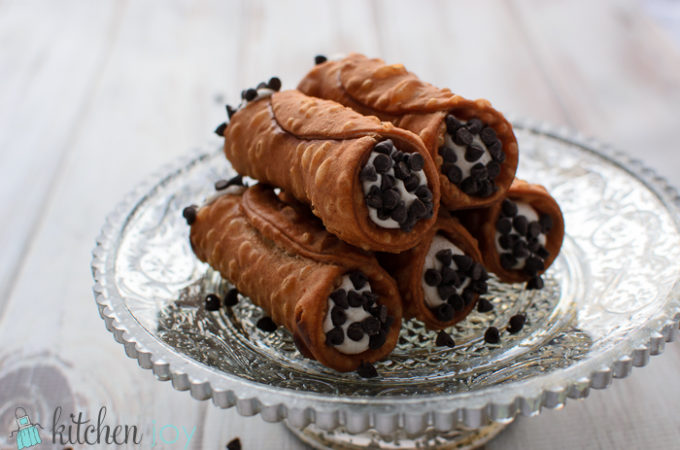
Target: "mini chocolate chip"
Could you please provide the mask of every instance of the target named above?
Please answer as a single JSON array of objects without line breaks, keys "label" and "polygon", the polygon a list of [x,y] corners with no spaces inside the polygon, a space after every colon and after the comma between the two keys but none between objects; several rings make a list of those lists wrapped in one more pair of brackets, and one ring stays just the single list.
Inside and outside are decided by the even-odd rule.
[{"label": "mini chocolate chip", "polygon": [[530,257],[525,261],[524,272],[529,275],[533,276],[544,269],[544,262],[540,258],[534,257]]},{"label": "mini chocolate chip", "polygon": [[442,279],[440,272],[433,268],[430,268],[426,270],[424,275],[424,279],[427,285],[432,286],[437,286],[441,283]]},{"label": "mini chocolate chip", "polygon": [[476,280],[471,283],[471,287],[474,292],[480,294],[484,294],[488,292],[488,286],[486,280]]},{"label": "mini chocolate chip", "polygon": [[349,277],[355,289],[359,290],[363,288],[366,284],[368,282],[368,278],[362,272],[358,270],[354,270],[349,273]]},{"label": "mini chocolate chip", "polygon": [[487,145],[487,150],[493,159],[494,160],[500,163],[504,162],[505,158],[505,155],[502,150],[502,146],[501,141],[497,140],[492,143]]},{"label": "mini chocolate chip", "polygon": [[386,155],[381,153],[376,156],[373,160],[373,164],[375,168],[378,173],[384,173],[388,171],[392,166],[392,162],[390,158]]},{"label": "mini chocolate chip", "polygon": [[243,99],[245,98],[246,90],[242,90],[241,93],[241,98]]},{"label": "mini chocolate chip", "polygon": [[448,266],[443,266],[441,270],[441,274],[442,284],[452,284],[455,286],[459,286],[463,283],[455,270]]},{"label": "mini chocolate chip", "polygon": [[364,291],[362,294],[363,300],[363,307],[366,311],[370,311],[373,307],[378,298],[378,295],[368,291]]},{"label": "mini chocolate chip", "polygon": [[234,288],[227,290],[227,292],[224,301],[224,306],[229,307],[235,306],[238,302],[239,301],[238,296],[238,290]]},{"label": "mini chocolate chip", "polygon": [[348,328],[347,329],[347,335],[351,340],[356,341],[360,341],[363,337],[364,334],[363,329],[361,323],[357,322],[353,322],[355,323],[350,324]]},{"label": "mini chocolate chip", "polygon": [[481,120],[477,118],[473,118],[468,121],[465,126],[472,134],[479,134],[482,129],[484,125]]},{"label": "mini chocolate chip", "polygon": [[504,199],[502,203],[501,208],[503,215],[510,217],[513,217],[517,214],[518,210],[517,205],[512,201],[508,199]]},{"label": "mini chocolate chip", "polygon": [[435,316],[437,319],[443,322],[447,322],[451,320],[455,314],[455,311],[453,307],[447,303],[445,303],[440,305],[434,310]]},{"label": "mini chocolate chip", "polygon": [[501,165],[498,162],[494,161],[490,161],[486,166],[487,174],[489,179],[493,180],[493,179],[497,178],[500,173],[501,169]]},{"label": "mini chocolate chip", "polygon": [[263,82],[259,82],[256,88],[256,89],[267,88],[268,88],[267,83]]},{"label": "mini chocolate chip", "polygon": [[239,438],[233,438],[228,444],[227,442],[226,449],[229,450],[240,450],[242,449],[241,442]]},{"label": "mini chocolate chip", "polygon": [[404,221],[404,222],[400,224],[400,230],[407,233],[412,231],[415,225],[416,221],[415,219],[406,217],[408,218]]},{"label": "mini chocolate chip", "polygon": [[182,214],[186,221],[188,225],[192,225],[195,221],[197,217],[197,209],[199,208],[195,205],[191,205],[184,208]]},{"label": "mini chocolate chip", "polygon": [[347,292],[343,289],[337,289],[330,294],[330,297],[336,305],[346,310],[349,306]]},{"label": "mini chocolate chip", "polygon": [[453,254],[451,250],[452,249],[442,249],[444,250],[439,250],[435,255],[435,256],[444,266],[448,266],[450,265],[453,258]]},{"label": "mini chocolate chip", "polygon": [[456,345],[453,339],[449,334],[442,330],[440,330],[436,338],[435,344],[438,346],[444,346],[452,348]]},{"label": "mini chocolate chip", "polygon": [[484,298],[480,298],[478,301],[477,306],[477,311],[481,313],[485,313],[489,312],[493,310],[493,304],[488,300]]},{"label": "mini chocolate chip", "polygon": [[508,270],[512,270],[516,263],[517,265],[517,260],[509,253],[504,253],[500,255],[500,263],[503,269]]},{"label": "mini chocolate chip", "polygon": [[342,308],[336,306],[336,307],[332,308],[331,313],[331,320],[333,325],[337,327],[341,326],[346,322],[347,318],[347,316],[345,312]]},{"label": "mini chocolate chip", "polygon": [[401,198],[399,193],[396,189],[390,188],[382,193],[383,208],[390,210],[396,208],[399,203]]},{"label": "mini chocolate chip", "polygon": [[452,258],[455,263],[457,268],[462,271],[467,272],[473,264],[473,259],[466,255],[462,254],[457,254],[452,256]]},{"label": "mini chocolate chip", "polygon": [[394,209],[391,214],[391,218],[400,224],[403,224],[406,220],[408,216],[408,212],[405,205],[405,201],[399,201],[399,203]]},{"label": "mini chocolate chip", "polygon": [[386,220],[389,218],[390,218],[391,211],[385,208],[382,208],[377,210],[377,215],[380,220]]},{"label": "mini chocolate chip", "polygon": [[371,363],[362,361],[357,369],[357,373],[360,377],[365,378],[373,378],[378,376],[377,370],[375,368]]},{"label": "mini chocolate chip", "polygon": [[473,195],[477,193],[478,187],[477,180],[471,177],[466,177],[462,182],[460,188],[464,193],[468,195]]},{"label": "mini chocolate chip", "polygon": [[275,91],[279,91],[280,90],[282,85],[281,80],[277,77],[273,77],[271,78],[270,78],[267,84],[267,86],[271,89]]},{"label": "mini chocolate chip", "polygon": [[344,337],[345,337],[343,329],[340,327],[335,327],[326,333],[326,345],[336,346],[341,345],[344,341]]},{"label": "mini chocolate chip", "polygon": [[460,127],[454,132],[453,139],[456,144],[461,145],[469,146],[473,141],[473,135],[464,127]]},{"label": "mini chocolate chip", "polygon": [[361,322],[361,326],[362,326],[365,333],[370,336],[373,336],[379,333],[381,328],[381,323],[377,318],[373,317],[368,317]]},{"label": "mini chocolate chip", "polygon": [[467,286],[463,291],[461,295],[466,305],[468,305],[473,301],[475,297],[475,293],[471,286]]},{"label": "mini chocolate chip", "polygon": [[513,225],[517,232],[522,236],[526,235],[528,227],[528,222],[527,218],[523,215],[519,215],[514,217],[513,221]]},{"label": "mini chocolate chip", "polygon": [[264,316],[257,321],[256,326],[260,329],[267,332],[275,332],[278,327],[274,321],[269,317],[268,316]]},{"label": "mini chocolate chip", "polygon": [[539,219],[541,227],[541,231],[544,233],[548,233],[552,228],[553,224],[553,221],[551,216],[547,214],[542,214]]},{"label": "mini chocolate chip", "polygon": [[492,127],[488,126],[487,126],[483,128],[482,129],[480,133],[480,137],[483,143],[488,146],[492,144],[497,140],[497,136],[495,131]]},{"label": "mini chocolate chip", "polygon": [[208,294],[205,298],[205,309],[208,311],[218,311],[221,305],[221,298],[214,294]]},{"label": "mini chocolate chip", "polygon": [[404,161],[399,161],[394,167],[394,176],[398,179],[405,180],[410,174],[408,167]]},{"label": "mini chocolate chip", "polygon": [[396,182],[396,178],[394,176],[386,174],[383,174],[382,176],[380,189],[383,191],[387,190],[395,186]]},{"label": "mini chocolate chip", "polygon": [[497,188],[496,188],[495,184],[488,179],[482,179],[478,181],[478,190],[477,195],[481,197],[488,197],[492,195],[496,192]]},{"label": "mini chocolate chip", "polygon": [[455,294],[453,294],[448,298],[447,303],[452,306],[455,311],[461,311],[463,310],[465,306],[465,302],[461,295]]},{"label": "mini chocolate chip", "polygon": [[453,163],[457,161],[457,157],[455,151],[451,148],[443,146],[439,148],[439,155],[443,157],[444,162],[446,162]]},{"label": "mini chocolate chip", "polygon": [[498,242],[502,249],[510,249],[511,247],[511,239],[510,235],[503,235],[499,237]]},{"label": "mini chocolate chip", "polygon": [[360,180],[365,181],[375,181],[379,178],[377,178],[377,173],[374,166],[371,166],[367,165],[361,170],[360,175]]},{"label": "mini chocolate chip", "polygon": [[373,349],[374,350],[379,348],[383,346],[386,341],[387,333],[381,330],[376,334],[369,337],[369,349]]},{"label": "mini chocolate chip", "polygon": [[530,290],[539,289],[543,289],[544,285],[543,279],[539,276],[535,276],[528,281],[526,285],[526,288]]},{"label": "mini chocolate chip", "polygon": [[230,105],[227,104],[225,107],[226,107],[227,114],[229,119],[230,119],[237,110],[238,109],[235,109]]},{"label": "mini chocolate chip", "polygon": [[518,314],[511,317],[509,321],[508,332],[514,334],[522,330],[526,320],[526,315]]},{"label": "mini chocolate chip", "polygon": [[455,134],[456,130],[462,127],[462,123],[458,120],[452,115],[448,114],[445,119],[446,128],[448,133],[453,136]]},{"label": "mini chocolate chip", "polygon": [[315,65],[318,65],[323,63],[327,61],[327,57],[323,55],[316,55],[314,58]]},{"label": "mini chocolate chip", "polygon": [[431,202],[433,198],[432,193],[429,188],[425,185],[421,185],[415,190],[415,194],[418,198],[424,202]]},{"label": "mini chocolate chip", "polygon": [[469,162],[473,162],[478,160],[484,153],[484,149],[477,144],[473,143],[466,148],[465,155],[465,160]]},{"label": "mini chocolate chip", "polygon": [[410,174],[404,181],[404,186],[407,192],[412,192],[420,186],[420,179],[417,175],[413,174]]},{"label": "mini chocolate chip", "polygon": [[502,217],[497,221],[496,226],[496,230],[503,235],[505,235],[509,234],[512,229],[512,222],[509,218],[505,217]]},{"label": "mini chocolate chip", "polygon": [[454,184],[458,185],[461,181],[463,175],[461,169],[454,164],[446,163],[442,165],[442,173],[445,173],[449,181]]},{"label": "mini chocolate chip", "polygon": [[257,96],[258,94],[256,89],[250,88],[246,90],[244,97],[246,101],[250,101],[254,100]]},{"label": "mini chocolate chip", "polygon": [[541,226],[539,222],[537,221],[533,221],[529,223],[528,228],[527,234],[529,237],[536,238],[541,232]]},{"label": "mini chocolate chip", "polygon": [[424,203],[420,199],[414,199],[409,207],[409,211],[408,212],[410,217],[415,217],[413,218],[419,219],[424,216],[427,212],[427,208]]},{"label": "mini chocolate chip", "polygon": [[536,253],[536,255],[545,260],[546,259],[550,256],[550,252],[545,248],[546,247],[540,246],[535,253]]},{"label": "mini chocolate chip", "polygon": [[237,175],[227,180],[218,180],[214,185],[215,190],[219,191],[227,188],[233,185],[236,185],[243,186],[242,176],[241,175]]},{"label": "mini chocolate chip", "polygon": [[372,207],[370,208],[378,209],[382,208],[383,204],[381,195],[369,195],[367,196],[366,197],[366,202],[367,206]]},{"label": "mini chocolate chip", "polygon": [[477,262],[475,262],[469,272],[470,276],[471,279],[475,281],[480,280],[486,280],[488,276],[485,269],[483,265]]},{"label": "mini chocolate chip", "polygon": [[484,338],[486,342],[492,344],[496,344],[500,342],[500,335],[499,330],[495,327],[492,326],[487,329],[485,333]]},{"label": "mini chocolate chip", "polygon": [[392,153],[394,146],[393,142],[388,139],[383,141],[379,142],[374,146],[373,150],[379,153],[383,153],[384,154],[389,155]]},{"label": "mini chocolate chip", "polygon": [[395,149],[392,154],[392,159],[396,162],[402,162],[402,161],[406,163],[407,154],[403,152],[396,149],[396,146]]},{"label": "mini chocolate chip", "polygon": [[223,122],[214,130],[215,134],[221,137],[224,137],[224,131],[226,130],[227,126],[226,122]]},{"label": "mini chocolate chip", "polygon": [[363,298],[361,294],[355,291],[351,290],[347,293],[347,297],[348,305],[352,307],[358,307],[363,305]]},{"label": "mini chocolate chip", "polygon": [[477,163],[470,168],[470,172],[471,176],[479,180],[484,179],[488,176],[486,167],[483,163],[479,162],[481,163]]},{"label": "mini chocolate chip", "polygon": [[541,245],[537,238],[531,238],[527,240],[528,244],[528,249],[531,253],[535,253],[538,252]]},{"label": "mini chocolate chip", "polygon": [[413,171],[418,171],[422,170],[424,166],[424,161],[425,163],[423,156],[418,153],[414,153],[409,156],[408,160],[408,164],[409,168]]},{"label": "mini chocolate chip", "polygon": [[437,291],[440,298],[441,299],[445,301],[452,295],[456,293],[456,289],[452,286],[447,284],[441,284],[437,287]]},{"label": "mini chocolate chip", "polygon": [[528,248],[526,242],[522,240],[518,240],[513,246],[512,250],[512,254],[516,259],[524,258],[528,257],[530,253]]}]

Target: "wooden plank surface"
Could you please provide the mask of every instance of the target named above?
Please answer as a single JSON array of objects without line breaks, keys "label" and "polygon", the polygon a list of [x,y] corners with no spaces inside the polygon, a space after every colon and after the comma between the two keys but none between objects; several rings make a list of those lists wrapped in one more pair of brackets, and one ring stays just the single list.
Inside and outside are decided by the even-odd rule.
[{"label": "wooden plank surface", "polygon": [[[289,88],[311,67],[313,54],[358,51],[400,62],[426,79],[471,97],[488,96],[499,109],[576,128],[636,155],[680,185],[677,128],[680,122],[680,56],[677,45],[633,2],[502,1],[482,4],[467,2],[350,1],[236,2],[178,0],[142,2],[0,2],[0,179],[3,221],[0,226],[0,413],[0,449],[15,445],[7,437],[18,402],[26,406],[44,426],[55,404],[92,415],[106,404],[110,423],[139,423],[149,435],[152,422],[197,428],[189,448],[221,448],[233,437],[240,436],[245,448],[305,448],[279,424],[267,424],[258,417],[241,418],[234,409],[223,411],[161,383],[126,357],[98,317],[90,291],[89,254],[104,217],[128,190],[157,168],[198,145],[219,145],[210,130],[224,118],[223,101],[236,102],[240,89],[277,74]],[[487,448],[673,448],[680,438],[679,382],[680,346],[671,343],[663,356],[604,391],[593,392],[586,401],[570,401],[563,411],[547,411],[535,418],[521,418]]]}]

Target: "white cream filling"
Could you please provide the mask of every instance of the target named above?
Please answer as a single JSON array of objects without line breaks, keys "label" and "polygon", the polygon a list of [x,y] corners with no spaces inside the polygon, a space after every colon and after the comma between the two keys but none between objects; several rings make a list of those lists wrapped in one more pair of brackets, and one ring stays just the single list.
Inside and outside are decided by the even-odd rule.
[{"label": "white cream filling", "polygon": [[[482,141],[478,134],[473,136],[473,143],[475,143],[485,151],[478,160],[473,162],[468,162],[465,158],[465,154],[467,146],[456,144],[448,132],[445,135],[445,146],[453,149],[457,158],[456,162],[454,164],[459,167],[462,173],[461,181],[470,176],[472,167],[480,162],[486,166],[492,159],[492,158],[487,149],[487,146]],[[460,122],[464,124],[467,122]]]},{"label": "white cream filling", "polygon": [[[539,220],[539,215],[530,204],[523,202],[516,202],[517,210],[517,215],[524,215],[527,219],[528,223]],[[496,230],[495,239],[495,243],[497,252],[499,255],[504,252],[512,252],[512,249],[503,249],[500,243],[500,238],[502,234]],[[524,267],[527,257],[520,258],[516,258],[518,262],[511,268],[516,269],[521,269]],[[546,240],[546,236],[542,231],[537,237],[539,244],[545,247]],[[514,234],[519,234],[518,230],[513,225],[509,234],[516,233]]]},{"label": "white cream filling", "polygon": [[[344,334],[344,339],[342,344],[333,347],[339,351],[340,353],[353,355],[363,352],[369,349],[369,341],[370,337],[365,332],[359,341],[354,341],[347,336],[347,330],[352,323],[356,322],[360,322],[371,316],[362,306],[354,307],[351,306],[344,311],[347,317],[346,321],[341,327]],[[347,292],[353,290],[360,293],[367,292],[372,292],[368,281],[362,289],[355,289],[350,277],[347,274],[342,277],[341,285],[337,289],[343,289]],[[335,327],[331,318],[331,310],[336,305],[330,297],[327,301],[328,307],[323,327],[324,333],[327,333]]]},{"label": "white cream filling", "polygon": [[[424,262],[422,278],[421,282],[424,294],[424,299],[428,307],[435,308],[447,302],[440,298],[437,290],[437,286],[430,286],[425,282],[424,275],[428,269],[433,268],[440,272],[444,264],[436,258],[436,254],[442,250],[450,249],[454,255],[464,255],[463,251],[446,238],[438,234],[436,234],[433,239]],[[469,277],[466,277],[460,287],[455,287],[456,293],[460,295],[470,282]],[[459,269],[453,260],[450,267],[454,270]]]},{"label": "white cream filling", "polygon": [[[396,229],[400,227],[399,223],[390,217],[384,220],[379,218],[376,208],[368,207],[369,216],[374,223],[384,228]],[[397,178],[394,186],[400,194],[401,198],[405,203],[407,211],[412,203],[417,197],[414,192],[408,192],[405,187],[404,182]],[[376,186],[380,188],[383,174],[377,173],[377,181],[363,181],[363,185],[364,197],[370,192],[371,186]],[[419,185],[427,185],[427,179],[422,169],[418,171],[411,171],[419,177]],[[372,166],[375,158],[382,153],[372,151],[365,166]],[[394,166],[384,173],[394,177]]]},{"label": "white cream filling", "polygon": [[211,204],[219,198],[224,195],[230,195],[239,194],[245,191],[246,187],[239,185],[232,185],[224,189],[217,191],[205,199],[203,206],[206,206]]}]

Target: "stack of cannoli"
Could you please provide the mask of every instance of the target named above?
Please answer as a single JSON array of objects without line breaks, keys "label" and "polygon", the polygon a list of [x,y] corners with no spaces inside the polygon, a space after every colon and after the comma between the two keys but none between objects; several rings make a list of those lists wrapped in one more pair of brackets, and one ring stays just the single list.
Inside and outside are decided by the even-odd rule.
[{"label": "stack of cannoli", "polygon": [[[541,276],[558,255],[565,229],[559,206],[543,187],[515,179],[519,149],[510,123],[485,100],[470,100],[423,82],[401,65],[386,65],[383,61],[356,54],[332,62],[317,56],[318,65],[305,76],[296,90],[280,91],[281,84],[277,77],[243,92],[238,108],[227,107],[229,120],[215,130],[224,140],[224,153],[239,176],[216,184],[217,192],[200,207],[188,207],[183,212],[191,226],[190,240],[194,252],[267,313],[275,327],[281,325],[291,332],[300,353],[338,371],[358,370],[363,377],[376,375],[372,363],[387,356],[396,345],[402,319],[417,318],[429,328],[439,331],[463,320],[477,306],[480,311],[487,310],[487,272],[492,272],[503,282],[526,282],[526,288],[539,289],[544,285]],[[455,345],[448,335],[440,334],[436,342]],[[258,181],[253,187],[243,186],[242,175]],[[523,319],[515,319],[512,333]]]}]

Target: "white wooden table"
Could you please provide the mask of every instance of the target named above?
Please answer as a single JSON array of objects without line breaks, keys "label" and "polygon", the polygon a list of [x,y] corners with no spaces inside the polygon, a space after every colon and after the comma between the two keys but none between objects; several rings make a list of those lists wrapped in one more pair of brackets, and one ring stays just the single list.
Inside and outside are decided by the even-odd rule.
[{"label": "white wooden table", "polygon": [[[680,180],[680,51],[677,3],[661,0],[650,2],[513,0],[493,2],[431,1],[305,1],[283,2],[167,1],[1,1],[0,6],[0,448],[17,448],[8,435],[14,424],[15,406],[24,405],[32,419],[49,428],[56,405],[91,418],[105,405],[108,424],[138,424],[148,440],[154,427],[170,424],[196,430],[188,448],[219,448],[238,435],[246,449],[303,449],[282,425],[239,416],[235,410],[221,410],[161,383],[126,357],[100,320],[91,294],[90,251],[105,216],[126,192],[156,169],[200,144],[220,145],[211,130],[224,119],[224,101],[236,102],[239,90],[277,74],[289,88],[311,67],[314,54],[357,51],[400,63],[436,85],[447,86],[468,97],[488,97],[500,110],[571,127],[610,143],[645,161],[678,187]],[[487,448],[604,448],[678,448],[680,440],[680,345],[670,343],[664,355],[603,391],[592,392],[587,401],[570,401],[563,411],[546,411],[537,418],[520,418]]]}]

